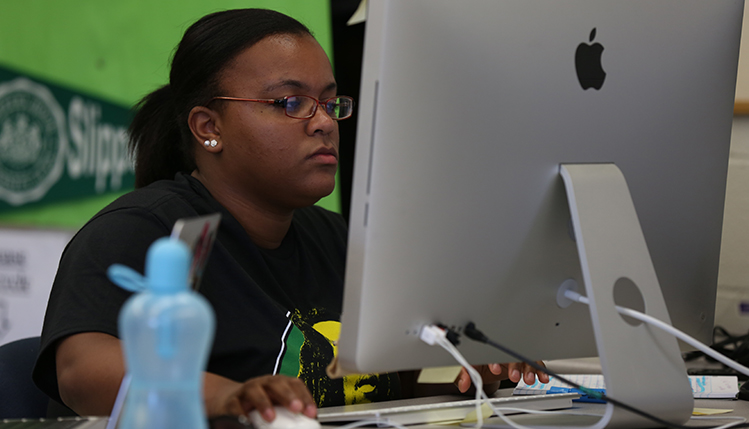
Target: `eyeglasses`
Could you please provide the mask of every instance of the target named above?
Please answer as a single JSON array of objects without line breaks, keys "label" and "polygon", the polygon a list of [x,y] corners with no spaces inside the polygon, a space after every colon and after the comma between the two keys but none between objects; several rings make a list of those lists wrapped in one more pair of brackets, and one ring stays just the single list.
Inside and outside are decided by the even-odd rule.
[{"label": "eyeglasses", "polygon": [[211,101],[216,100],[241,101],[265,103],[283,107],[286,116],[298,119],[308,119],[315,115],[318,105],[322,106],[327,114],[334,120],[341,120],[346,119],[352,116],[354,103],[354,98],[347,96],[338,96],[323,100],[318,100],[314,97],[303,95],[293,95],[284,97],[281,99],[254,99],[218,96],[211,99]]}]

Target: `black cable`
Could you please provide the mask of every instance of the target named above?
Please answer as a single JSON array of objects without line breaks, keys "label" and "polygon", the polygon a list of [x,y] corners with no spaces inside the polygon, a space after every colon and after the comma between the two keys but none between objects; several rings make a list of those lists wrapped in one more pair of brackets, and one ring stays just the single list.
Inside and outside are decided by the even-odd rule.
[{"label": "black cable", "polygon": [[[729,333],[721,326],[716,326],[713,331],[713,343],[712,348],[738,362],[746,361],[747,356],[749,353],[749,335],[734,336]],[[725,338],[721,341],[716,341],[716,338],[720,335]]]},{"label": "black cable", "polygon": [[[522,355],[507,348],[493,341],[475,327],[474,322],[469,322],[462,332],[469,338],[492,346],[539,371],[556,378],[593,398],[603,400],[621,408],[665,426],[678,429],[693,428],[689,426],[681,425],[669,422],[610,397],[604,393],[586,388],[572,381],[565,378],[527,358]],[[749,423],[745,423],[731,427],[733,428],[742,428],[749,427]]]},{"label": "black cable", "polygon": [[[734,361],[746,366],[749,365],[749,334],[737,336],[730,334],[722,326],[716,326],[713,330],[713,335],[712,344],[710,348]],[[727,375],[732,374],[737,376],[741,382],[748,379],[747,375],[740,372],[730,367],[699,350],[688,352],[683,354],[684,360],[688,362],[703,357],[709,362],[714,363],[720,363],[720,368],[691,368],[688,370],[689,374],[704,374]]]}]

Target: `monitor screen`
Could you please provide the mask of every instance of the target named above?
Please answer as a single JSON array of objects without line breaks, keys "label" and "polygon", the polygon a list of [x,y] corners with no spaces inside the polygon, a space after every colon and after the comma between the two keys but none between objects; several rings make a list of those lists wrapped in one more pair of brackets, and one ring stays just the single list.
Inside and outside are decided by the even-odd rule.
[{"label": "monitor screen", "polygon": [[[369,373],[455,364],[451,356],[421,342],[417,334],[424,325],[439,323],[460,329],[470,320],[492,339],[537,360],[597,355],[590,310],[579,303],[562,309],[557,302],[558,287],[570,278],[584,284],[567,195],[560,173],[560,164],[614,163],[625,178],[672,323],[693,336],[709,342],[713,320],[743,0],[422,0],[369,2],[365,44],[341,336],[338,345],[339,364],[347,371]],[[473,363],[504,362],[512,359],[480,343],[463,341],[458,348]]]}]

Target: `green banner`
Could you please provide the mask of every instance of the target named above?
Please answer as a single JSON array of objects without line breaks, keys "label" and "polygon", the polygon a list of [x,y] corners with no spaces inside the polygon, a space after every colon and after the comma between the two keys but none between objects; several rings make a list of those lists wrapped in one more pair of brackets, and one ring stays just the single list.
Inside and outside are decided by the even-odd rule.
[{"label": "green banner", "polygon": [[0,212],[23,206],[60,201],[132,188],[134,182],[133,163],[127,152],[127,130],[130,120],[130,110],[89,95],[67,89],[0,67]]},{"label": "green banner", "polygon": [[[298,19],[309,27],[328,54],[332,55],[330,0],[158,0],[103,1],[99,0],[26,0],[22,1],[0,1],[0,85],[17,78],[19,73],[33,77],[28,80],[47,86],[66,116],[67,157],[73,157],[70,162],[63,160],[59,181],[52,185],[41,199],[16,206],[9,203],[4,196],[0,196],[0,225],[47,226],[78,228],[101,208],[123,193],[132,189],[133,180],[131,171],[123,172],[120,190],[112,185],[113,174],[106,175],[107,168],[99,169],[99,181],[91,169],[97,155],[107,160],[104,152],[96,153],[91,142],[96,129],[103,124],[126,124],[108,116],[113,109],[128,109],[144,96],[168,81],[170,55],[188,26],[207,13],[234,8],[261,7],[274,9]],[[84,138],[75,140],[67,117],[74,91],[86,105],[76,120]],[[337,190],[317,204],[340,212],[340,195]],[[10,168],[22,169],[24,154],[16,154],[16,161]],[[70,187],[73,183],[82,185],[78,190],[87,192],[75,195]],[[114,192],[98,193],[96,183]],[[100,113],[90,107],[93,103],[101,107]],[[81,149],[75,143],[86,140]],[[5,118],[0,118],[0,128],[5,122]]]}]

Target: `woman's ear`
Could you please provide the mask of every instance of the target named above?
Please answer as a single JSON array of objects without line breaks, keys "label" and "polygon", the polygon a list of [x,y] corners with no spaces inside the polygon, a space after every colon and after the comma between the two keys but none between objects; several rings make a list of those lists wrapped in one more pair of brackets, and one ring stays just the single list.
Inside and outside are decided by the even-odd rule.
[{"label": "woman's ear", "polygon": [[222,149],[219,128],[217,124],[218,115],[215,111],[203,106],[196,106],[191,109],[188,118],[188,125],[193,135],[203,148],[213,153],[219,153]]}]

